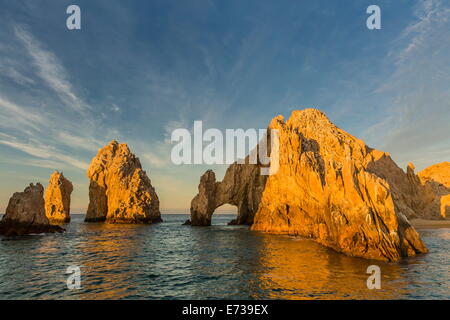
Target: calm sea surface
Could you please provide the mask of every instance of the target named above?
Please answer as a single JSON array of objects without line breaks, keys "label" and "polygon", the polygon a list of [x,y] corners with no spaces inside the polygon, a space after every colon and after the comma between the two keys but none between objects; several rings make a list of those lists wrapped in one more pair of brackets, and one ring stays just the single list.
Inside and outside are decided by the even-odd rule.
[{"label": "calm sea surface", "polygon": [[[193,227],[180,225],[187,219],[188,215],[163,215],[164,223],[153,225],[113,225],[97,223],[84,223],[82,215],[73,215],[65,234],[36,235],[0,241],[0,299],[237,299],[450,299],[449,283],[450,229],[418,230],[430,250],[429,254],[406,259],[402,263],[392,264],[347,257],[310,241],[288,236],[271,235],[249,231],[246,227],[225,225],[234,215],[215,215],[212,227]],[[379,265],[382,273],[382,290],[367,290],[367,267],[373,264]],[[68,266],[79,266],[81,270],[81,290],[68,290],[66,283]]]}]

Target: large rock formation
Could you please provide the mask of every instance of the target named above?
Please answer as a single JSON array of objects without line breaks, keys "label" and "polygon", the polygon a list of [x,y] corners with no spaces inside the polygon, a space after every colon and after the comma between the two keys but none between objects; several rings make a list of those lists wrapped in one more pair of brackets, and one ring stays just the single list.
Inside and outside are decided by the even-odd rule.
[{"label": "large rock formation", "polygon": [[[314,109],[307,109],[302,111],[294,111],[286,122],[282,116],[275,117],[268,128],[279,130],[279,168],[276,174],[271,175],[261,184],[254,184],[263,189],[260,192],[247,187],[240,189],[244,192],[232,197],[225,195],[230,190],[239,190],[241,186],[246,186],[255,179],[254,175],[233,175],[232,172],[246,172],[249,165],[231,165],[244,168],[228,170],[226,175],[236,176],[232,183],[216,183],[212,171],[204,175],[199,187],[199,193],[191,203],[191,221],[202,221],[199,217],[204,217],[206,222],[210,221],[211,210],[219,203],[233,199],[243,200],[250,194],[260,194],[251,205],[252,213],[257,208],[251,229],[275,233],[297,235],[313,239],[322,244],[349,255],[389,261],[397,261],[402,257],[428,252],[419,235],[409,223],[406,215],[414,211],[414,189],[417,185],[417,181],[410,181],[416,175],[405,174],[393,161],[387,153],[369,148],[361,141],[333,125],[322,112]],[[232,188],[219,187],[223,184]]]},{"label": "large rock formation", "polygon": [[45,211],[46,215],[50,222],[54,224],[70,222],[70,200],[71,194],[73,190],[73,186],[71,182],[64,177],[63,173],[56,171],[51,175],[47,188],[45,192]]},{"label": "large rock formation", "polygon": [[51,225],[45,214],[44,203],[44,188],[39,182],[35,185],[31,184],[22,192],[16,192],[10,199],[5,213],[0,224],[0,234],[10,236],[54,232],[60,232],[65,231],[60,226]]},{"label": "large rock formation", "polygon": [[450,217],[450,162],[444,162],[429,167],[418,173],[418,176],[422,184],[432,190],[435,196],[432,206],[433,212],[439,212],[441,218],[446,218]]},{"label": "large rock formation", "polygon": [[162,221],[159,209],[159,199],[145,171],[143,171],[139,160],[130,150],[126,144],[120,144],[115,141],[111,141],[108,145],[99,150],[98,154],[93,159],[88,170],[88,176],[90,180],[89,193],[90,202],[88,208],[85,221],[106,221],[112,223],[149,223]]}]

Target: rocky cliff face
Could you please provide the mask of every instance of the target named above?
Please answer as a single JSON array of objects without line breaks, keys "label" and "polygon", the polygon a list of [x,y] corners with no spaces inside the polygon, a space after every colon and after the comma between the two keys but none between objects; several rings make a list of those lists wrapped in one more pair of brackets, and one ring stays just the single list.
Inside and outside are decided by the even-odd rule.
[{"label": "rocky cliff face", "polygon": [[423,186],[430,188],[435,196],[433,203],[431,204],[433,212],[439,212],[441,218],[446,218],[450,217],[450,162],[444,162],[429,167],[420,172],[419,172],[418,176]]},{"label": "rocky cliff face", "polygon": [[438,211],[433,204],[436,199],[435,195],[429,187],[422,185],[418,177],[414,172],[415,168],[412,162],[408,164],[406,173],[396,165],[387,153],[373,150],[374,161],[368,163],[367,170],[372,173],[388,182],[391,193],[398,212],[402,213],[409,219],[419,218],[430,219],[440,219],[439,209]]},{"label": "rocky cliff face", "polygon": [[[324,114],[317,110],[308,109],[301,111],[294,111],[286,122],[281,116],[276,118],[270,123],[270,128],[279,130],[280,141],[279,170],[275,175],[269,176],[252,229],[280,233],[298,235],[314,239],[322,244],[349,255],[383,260],[396,261],[403,256],[410,256],[427,251],[418,234],[409,223],[402,208],[411,209],[400,192],[400,185],[408,179],[402,176],[401,171],[386,153],[369,148],[363,142],[340,129],[330,122]],[[391,182],[399,182],[394,186],[386,177],[393,175]]]},{"label": "rocky cliff face", "polygon": [[70,204],[71,194],[73,190],[73,186],[71,182],[65,178],[63,174],[57,171],[56,171],[51,175],[48,186],[45,192],[45,211],[46,215],[50,222],[54,224],[70,222]]},{"label": "rocky cliff face", "polygon": [[159,202],[158,197],[145,171],[143,172],[139,159],[131,152],[126,144],[120,144],[115,141],[111,141],[108,145],[98,151],[97,155],[92,161],[88,170],[88,176],[90,180],[89,193],[90,202],[88,208],[85,221],[106,221],[112,223],[149,223],[162,221],[159,209]]},{"label": "rocky cliff face", "polygon": [[[211,211],[219,203],[226,202],[237,197],[223,195],[236,190],[242,190],[237,199],[245,199],[252,194],[257,194],[251,207],[253,213],[257,207],[251,229],[275,233],[297,235],[313,239],[322,244],[349,255],[382,260],[396,261],[405,256],[410,256],[428,251],[417,233],[409,223],[406,216],[414,211],[414,190],[417,186],[416,176],[410,173],[406,174],[395,164],[387,153],[369,148],[361,141],[333,125],[323,113],[314,109],[295,111],[286,122],[281,115],[271,121],[269,129],[277,129],[279,133],[279,169],[277,173],[268,177],[263,183],[255,184],[260,189],[257,193],[249,185],[249,180],[254,181],[255,175],[232,175],[238,170],[245,172],[250,169],[232,167],[245,167],[250,165],[232,165],[225,176],[224,182],[228,174],[235,177],[231,184],[216,183],[212,172],[207,172],[202,178],[199,188],[199,193],[192,202],[191,217],[193,222],[198,220],[199,212],[208,213],[199,215],[206,218],[206,222],[210,221]],[[231,187],[219,189],[222,184]],[[222,201],[212,200],[218,198]],[[259,172],[256,168],[253,172]]]},{"label": "rocky cliff face", "polygon": [[10,199],[4,216],[0,224],[0,234],[8,236],[23,235],[36,233],[61,232],[65,230],[58,226],[51,225],[45,214],[44,203],[44,188],[39,182],[35,185],[31,184],[22,192],[14,193]]}]

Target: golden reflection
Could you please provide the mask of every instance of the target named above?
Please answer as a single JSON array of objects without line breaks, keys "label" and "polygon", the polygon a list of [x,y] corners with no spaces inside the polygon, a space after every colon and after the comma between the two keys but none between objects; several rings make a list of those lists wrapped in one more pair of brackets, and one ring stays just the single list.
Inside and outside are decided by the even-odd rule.
[{"label": "golden reflection", "polygon": [[[260,248],[260,255],[261,271],[258,278],[260,288],[268,293],[270,299],[394,299],[399,298],[406,293],[406,284],[401,274],[402,270],[400,265],[349,257],[335,252],[312,241],[293,237],[270,235],[262,235],[264,245]],[[366,283],[367,279],[370,275],[366,273],[367,267],[373,264],[381,266],[381,290],[368,290]]]},{"label": "golden reflection", "polygon": [[145,227],[141,225],[135,225],[99,223],[84,224],[82,232],[87,238],[82,240],[81,247],[81,256],[80,263],[82,266],[82,280],[83,292],[76,296],[81,299],[120,299],[131,295],[135,293],[129,287],[130,280],[133,276],[133,257],[139,254],[142,249],[142,245],[138,240],[137,233]]}]

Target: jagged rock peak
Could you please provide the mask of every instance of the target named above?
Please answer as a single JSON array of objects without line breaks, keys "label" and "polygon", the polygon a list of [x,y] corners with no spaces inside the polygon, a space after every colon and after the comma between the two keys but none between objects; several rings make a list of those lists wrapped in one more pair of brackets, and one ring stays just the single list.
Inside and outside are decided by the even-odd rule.
[{"label": "jagged rock peak", "polygon": [[48,186],[45,192],[45,211],[46,215],[50,222],[56,224],[61,223],[65,223],[70,222],[70,210],[71,194],[73,190],[73,185],[69,180],[65,178],[62,172],[54,171],[50,177]]},{"label": "jagged rock peak", "polygon": [[130,150],[127,144],[112,140],[109,144],[99,150],[97,156],[93,158],[87,174],[90,180],[89,193],[90,200],[85,221],[106,221],[112,223],[149,223],[162,221],[159,209],[159,199],[145,171],[143,171],[139,160]]}]

